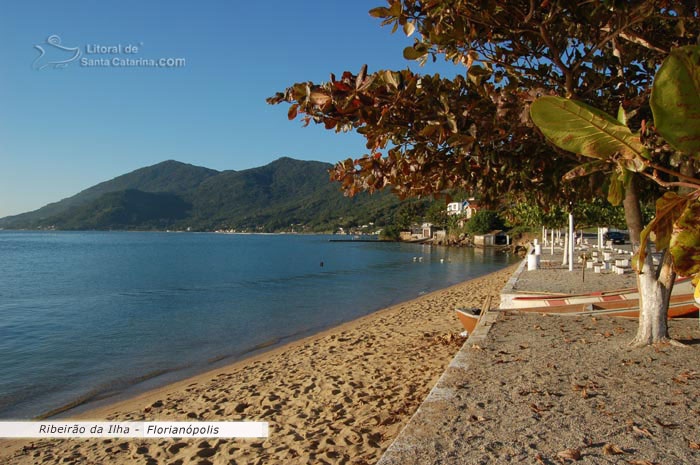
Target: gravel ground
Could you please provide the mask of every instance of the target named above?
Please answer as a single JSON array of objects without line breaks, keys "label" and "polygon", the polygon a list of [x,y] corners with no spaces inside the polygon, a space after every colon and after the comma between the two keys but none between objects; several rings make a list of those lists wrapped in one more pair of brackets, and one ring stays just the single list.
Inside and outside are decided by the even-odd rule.
[{"label": "gravel ground", "polygon": [[449,368],[439,385],[440,391],[454,393],[421,408],[424,414],[414,418],[401,436],[410,439],[388,463],[441,464],[595,464],[684,465],[700,463],[700,332],[697,319],[670,321],[671,335],[686,344],[685,348],[666,346],[631,349],[628,345],[636,331],[637,321],[632,319],[521,315],[503,312],[482,346],[466,347],[468,366]]},{"label": "gravel ground", "polygon": [[[556,253],[551,256],[547,250],[541,255],[541,268],[533,271],[523,270],[514,288],[515,291],[536,293],[541,292],[569,294],[567,293],[584,293],[603,290],[611,290],[630,287],[636,287],[636,275],[631,271],[623,275],[618,275],[610,271],[596,273],[591,269],[586,269],[584,275],[582,263],[575,263],[574,271],[569,271],[567,266],[561,266],[562,255]],[[612,256],[613,264],[615,259],[630,258],[630,256],[616,253]]]}]

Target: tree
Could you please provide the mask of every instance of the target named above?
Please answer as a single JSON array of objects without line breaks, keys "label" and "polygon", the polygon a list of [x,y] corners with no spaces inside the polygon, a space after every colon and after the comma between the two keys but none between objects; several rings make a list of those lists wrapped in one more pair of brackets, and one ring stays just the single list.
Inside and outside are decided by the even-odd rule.
[{"label": "tree", "polygon": [[400,230],[409,230],[413,224],[421,218],[425,210],[425,206],[423,204],[414,202],[408,202],[402,204],[397,210],[394,216],[394,225]]},{"label": "tree", "polygon": [[[700,279],[700,179],[685,174],[656,164],[664,151],[670,151],[692,169],[700,155],[700,124],[697,120],[700,115],[700,46],[686,46],[672,51],[658,72],[651,95],[651,106],[658,135],[668,144],[660,147],[653,140],[642,140],[655,134],[644,129],[636,135],[629,129],[624,108],[620,107],[617,120],[610,115],[576,101],[554,97],[539,98],[531,107],[533,120],[549,139],[561,148],[579,153],[616,167],[612,180],[617,186],[610,190],[609,199],[612,203],[620,204],[623,188],[634,183],[633,173],[640,173],[662,186],[683,188],[678,192],[668,190],[656,203],[656,215],[641,233],[638,253],[635,257],[641,301],[651,302],[640,313],[640,327],[634,343],[641,345],[668,338],[666,315],[651,311],[655,308],[667,307],[677,272]],[[654,267],[651,257],[647,252],[647,242],[653,232],[657,250],[663,251],[663,258],[658,268]],[[676,179],[671,181],[661,179],[655,170],[660,170]],[[649,166],[655,169],[652,175],[646,171]]]},{"label": "tree", "polygon": [[[628,182],[621,182],[616,163],[585,160],[587,155],[560,149],[536,130],[529,115],[532,102],[543,95],[573,98],[610,113],[622,104],[633,130],[638,130],[651,115],[648,99],[654,74],[672,48],[695,43],[700,27],[694,1],[593,1],[589,2],[509,0],[487,0],[480,2],[461,0],[388,0],[388,6],[371,9],[370,14],[416,38],[414,45],[403,50],[406,58],[424,61],[441,57],[466,66],[466,75],[449,79],[403,71],[380,71],[369,75],[365,66],[357,75],[347,72],[325,84],[299,83],[267,100],[271,103],[289,102],[289,119],[301,113],[306,124],[313,120],[337,131],[354,130],[365,136],[370,154],[338,163],[330,175],[350,194],[389,187],[401,197],[426,195],[453,188],[476,189],[484,203],[529,201],[565,205],[574,200],[607,196],[622,199],[631,240],[635,246],[641,244],[642,227],[641,202],[646,197],[659,197],[668,188],[647,181],[641,173],[650,169],[631,171]],[[653,314],[655,321],[665,318],[667,307],[644,300],[642,314]],[[637,340],[640,344],[662,341],[666,336],[657,330],[655,336]],[[666,169],[673,168],[671,158],[662,155],[655,166]],[[698,171],[683,159],[686,171]]]},{"label": "tree", "polygon": [[478,210],[466,224],[466,230],[471,234],[484,234],[495,230],[504,228],[504,223],[502,219],[496,211],[488,210]]},{"label": "tree", "polygon": [[439,201],[434,201],[428,208],[425,214],[425,219],[432,224],[437,227],[442,228],[447,228],[449,221],[449,217],[447,214],[446,207],[444,203]]}]

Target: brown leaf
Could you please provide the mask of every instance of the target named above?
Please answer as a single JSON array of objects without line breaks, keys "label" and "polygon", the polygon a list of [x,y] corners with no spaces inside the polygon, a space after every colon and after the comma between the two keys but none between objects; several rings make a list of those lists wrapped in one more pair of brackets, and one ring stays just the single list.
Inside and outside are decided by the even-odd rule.
[{"label": "brown leaf", "polygon": [[298,104],[295,104],[291,105],[288,111],[288,119],[291,120],[295,119],[297,115]]},{"label": "brown leaf", "polygon": [[644,428],[640,428],[633,424],[631,428],[633,432],[643,436],[652,437],[652,433],[648,430]]},{"label": "brown leaf", "polygon": [[535,457],[536,463],[540,465],[545,465],[544,459],[542,455],[543,454],[538,453]]},{"label": "brown leaf", "polygon": [[577,461],[581,459],[581,453],[579,449],[565,449],[565,450],[558,452],[557,456],[564,460]]},{"label": "brown leaf", "polygon": [[621,448],[614,444],[606,443],[603,447],[603,451],[604,455],[620,455],[626,453]]},{"label": "brown leaf", "polygon": [[700,443],[692,442],[694,441],[689,441],[689,447],[692,449],[700,450]]},{"label": "brown leaf", "polygon": [[546,405],[538,406],[535,404],[530,404],[530,408],[533,412],[538,413],[549,411],[551,409],[552,405]]},{"label": "brown leaf", "polygon": [[672,378],[673,381],[679,384],[687,384],[688,380],[693,380],[697,378],[698,373],[693,371],[685,371],[680,373],[676,376]]},{"label": "brown leaf", "polygon": [[480,346],[476,344],[473,344],[471,348],[474,350],[478,350],[483,351],[484,349]]}]

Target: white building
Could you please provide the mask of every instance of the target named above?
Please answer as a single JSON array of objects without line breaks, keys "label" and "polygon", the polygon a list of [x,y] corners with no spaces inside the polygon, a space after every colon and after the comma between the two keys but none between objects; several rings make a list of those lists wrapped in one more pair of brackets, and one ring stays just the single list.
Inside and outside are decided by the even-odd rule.
[{"label": "white building", "polygon": [[469,220],[477,210],[478,206],[473,199],[470,199],[459,202],[452,202],[447,205],[447,215],[463,215]]}]

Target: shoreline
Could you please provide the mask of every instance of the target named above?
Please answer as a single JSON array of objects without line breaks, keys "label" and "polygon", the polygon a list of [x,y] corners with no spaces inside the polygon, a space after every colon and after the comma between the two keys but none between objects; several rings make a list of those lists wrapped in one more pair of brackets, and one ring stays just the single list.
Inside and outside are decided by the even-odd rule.
[{"label": "shoreline", "polygon": [[459,287],[469,282],[498,273],[519,263],[505,265],[502,269],[479,276],[402,301],[393,304],[389,306],[372,310],[363,315],[341,323],[328,326],[319,326],[266,341],[233,354],[219,356],[204,360],[198,364],[177,367],[169,370],[157,369],[138,378],[133,382],[119,388],[108,390],[92,390],[62,405],[58,405],[31,418],[31,420],[57,420],[65,418],[84,418],[93,411],[109,410],[111,406],[115,406],[160,390],[221,370],[232,369],[274,354],[331,334],[352,328],[369,318],[384,312],[396,311],[398,307],[427,298],[435,294]]},{"label": "shoreline", "polygon": [[[69,417],[76,419],[141,420],[145,419],[171,421],[193,419],[192,415],[201,420],[246,420],[269,421],[272,416],[271,437],[265,442],[271,447],[270,456],[282,461],[282,451],[290,452],[284,460],[292,464],[297,457],[305,457],[300,463],[315,457],[316,442],[298,444],[294,437],[307,429],[290,423],[313,423],[307,427],[316,431],[314,417],[353,383],[360,385],[346,392],[337,407],[341,405],[343,414],[374,422],[374,418],[385,416],[386,395],[402,405],[390,413],[397,418],[385,419],[352,432],[346,442],[368,435],[357,457],[379,457],[422,400],[463,341],[455,335],[462,330],[452,312],[456,303],[479,306],[487,292],[496,296],[516,265],[508,265],[502,269],[391,306],[259,353],[123,399],[115,400]],[[0,457],[7,457],[29,443],[34,448],[40,442],[49,455],[53,449],[75,444],[75,441],[13,440],[11,444],[4,440],[0,446]],[[362,387],[377,384],[372,373],[388,371],[374,391],[370,402],[355,397]],[[237,390],[240,394],[215,405],[218,409],[209,408],[212,394]],[[242,447],[233,452],[233,456],[256,457],[261,449]],[[303,393],[298,386],[310,377],[324,379],[309,384]],[[324,421],[332,422],[338,411],[323,412]],[[288,404],[295,413],[286,422],[284,404]],[[146,440],[129,440],[126,452],[131,451],[131,444],[154,443]],[[368,348],[359,358],[351,351],[364,345]],[[316,395],[322,398],[333,397],[312,408]],[[400,397],[395,394],[409,384],[409,391]],[[359,376],[360,382],[337,379],[338,376],[353,379]],[[320,389],[319,384],[333,384],[333,389]],[[365,373],[358,373],[357,363],[367,369]],[[130,463],[123,455],[120,460],[111,463]],[[281,385],[289,392],[286,397],[280,393]],[[282,434],[284,445],[274,443]],[[288,384],[293,377],[298,377],[298,383]],[[268,382],[271,377],[281,384],[277,385]],[[376,405],[367,412],[366,403]],[[263,391],[268,391],[267,402],[262,396]],[[403,350],[412,344],[417,350]],[[277,400],[270,411],[270,399]],[[336,376],[327,373],[339,369]],[[253,407],[261,401],[261,410]],[[245,446],[245,441],[232,441]],[[183,403],[198,407],[182,407]],[[353,408],[362,411],[353,415]],[[159,441],[168,445],[171,440]]]},{"label": "shoreline", "polygon": [[[281,339],[279,346],[277,343],[244,352],[252,355],[215,367],[207,368],[203,371],[129,397],[115,400],[105,405],[98,406],[78,413],[74,418],[87,419],[97,419],[89,416],[94,414],[98,416],[103,413],[111,411],[123,404],[128,404],[141,398],[148,399],[162,392],[188,385],[196,380],[207,378],[218,372],[234,370],[256,362],[319,339],[354,328],[366,321],[377,318],[383,314],[395,312],[401,307],[407,304],[420,302],[442,292],[461,287],[467,283],[500,273],[509,268],[513,267],[519,263],[506,266],[500,270],[473,278],[399,303],[373,311],[365,315],[343,323],[326,328],[314,333],[294,340],[294,334]],[[289,338],[293,340],[283,342]]]}]

